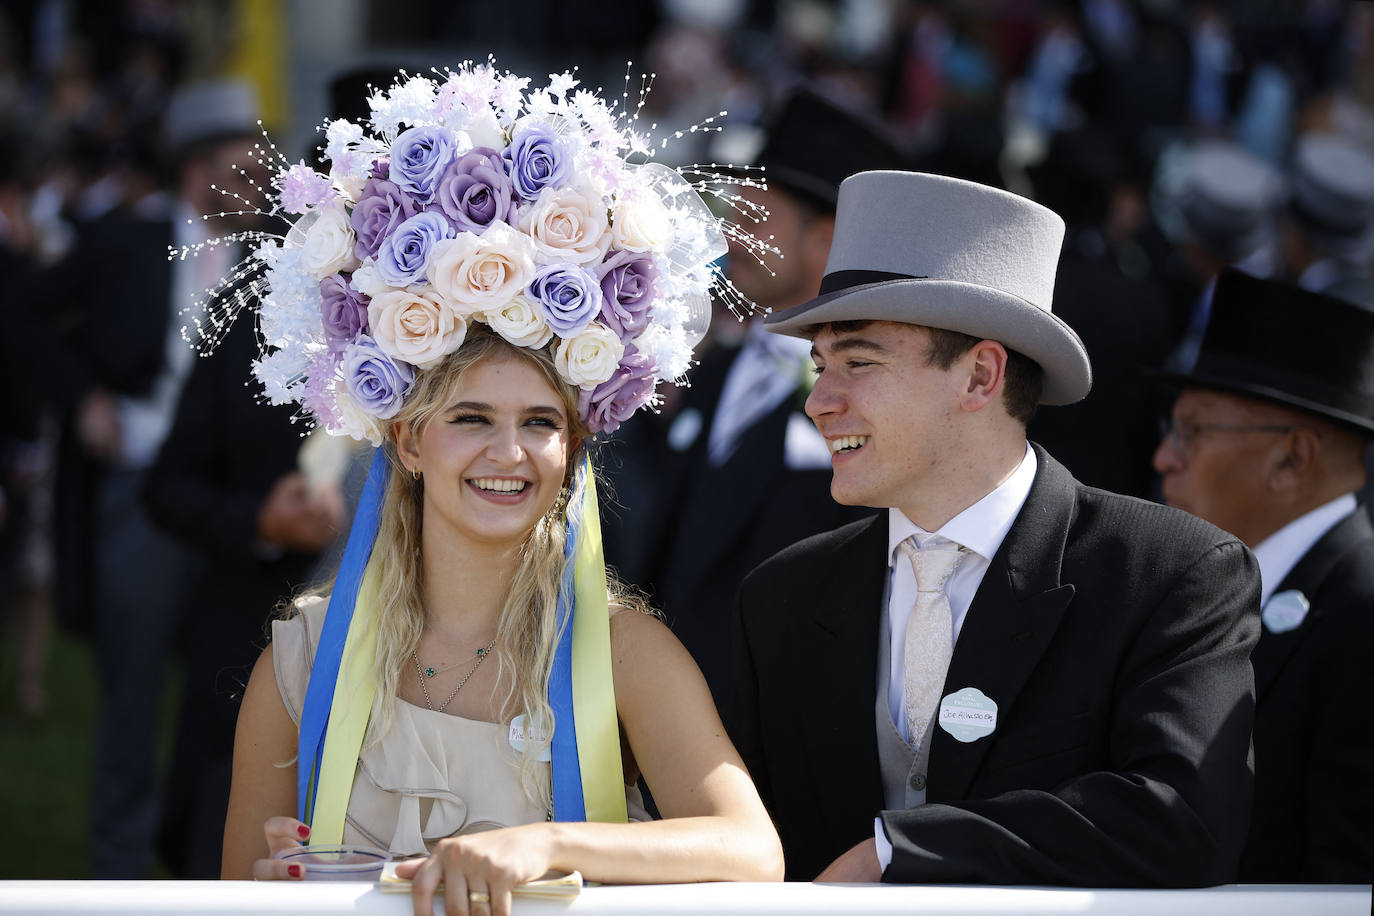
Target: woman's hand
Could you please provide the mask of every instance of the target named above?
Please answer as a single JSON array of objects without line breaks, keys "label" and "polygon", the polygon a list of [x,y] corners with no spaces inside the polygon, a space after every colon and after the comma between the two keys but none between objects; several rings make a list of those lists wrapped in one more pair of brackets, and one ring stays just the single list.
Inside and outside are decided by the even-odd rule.
[{"label": "woman's hand", "polygon": [[555,865],[555,824],[539,823],[440,840],[430,857],[400,863],[396,869],[397,877],[411,879],[413,910],[417,916],[432,914],[432,897],[441,882],[445,887],[445,913],[460,916],[509,916],[511,909],[511,891],[515,886],[542,878]]},{"label": "woman's hand", "polygon": [[253,880],[301,880],[304,876],[303,866],[297,863],[288,863],[274,857],[282,850],[301,846],[310,837],[310,828],[297,819],[283,816],[273,816],[264,823],[264,830],[269,852],[269,858],[255,860],[252,872]]}]

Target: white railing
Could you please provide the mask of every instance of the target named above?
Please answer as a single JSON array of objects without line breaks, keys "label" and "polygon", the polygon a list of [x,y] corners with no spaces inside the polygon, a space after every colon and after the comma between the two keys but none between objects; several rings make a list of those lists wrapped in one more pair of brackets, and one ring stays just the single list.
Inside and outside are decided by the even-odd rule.
[{"label": "white railing", "polygon": [[[735,914],[944,914],[1118,916],[1370,916],[1371,886],[1234,885],[1200,890],[1109,890],[1046,888],[722,883],[668,886],[589,887],[572,901],[515,900],[514,914],[674,914],[678,916],[731,916]],[[69,914],[253,913],[292,916],[315,913],[410,914],[410,897],[382,893],[370,884],[136,881],[0,881],[0,913]]]}]

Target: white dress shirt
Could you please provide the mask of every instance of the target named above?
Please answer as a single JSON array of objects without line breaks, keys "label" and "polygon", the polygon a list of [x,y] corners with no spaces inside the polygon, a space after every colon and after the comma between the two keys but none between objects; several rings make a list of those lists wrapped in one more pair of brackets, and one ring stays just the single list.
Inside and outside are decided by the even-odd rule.
[{"label": "white dress shirt", "polygon": [[[919,546],[936,536],[951,540],[970,551],[946,585],[946,593],[950,606],[955,646],[969,608],[996,552],[1000,547],[1027,498],[1034,480],[1038,463],[1033,449],[1027,444],[1022,460],[1012,474],[995,489],[948,521],[935,532],[927,532],[909,519],[898,509],[890,507],[888,518],[889,588],[884,617],[892,647],[905,646],[907,623],[918,591],[911,563],[899,551],[899,546],[906,538],[915,536]],[[911,743],[905,710],[904,653],[895,650],[890,652],[890,665],[887,681],[888,706],[894,724],[904,739]],[[892,847],[885,834],[879,818],[875,818],[875,836],[880,866],[885,870],[892,858]],[[918,804],[924,803],[925,793],[924,789],[918,793]]]},{"label": "white dress shirt", "polygon": [[1353,493],[1347,493],[1301,516],[1271,535],[1254,548],[1253,552],[1259,566],[1262,586],[1260,600],[1261,609],[1265,606],[1279,585],[1304,555],[1332,528],[1356,510],[1357,502]]},{"label": "white dress shirt", "polygon": [[[721,467],[734,452],[744,431],[796,391],[810,363],[810,340],[771,333],[765,330],[762,321],[752,321],[743,344],[728,370],[712,425],[708,445],[708,463],[713,467]],[[826,446],[823,467],[830,467],[830,454]]]}]

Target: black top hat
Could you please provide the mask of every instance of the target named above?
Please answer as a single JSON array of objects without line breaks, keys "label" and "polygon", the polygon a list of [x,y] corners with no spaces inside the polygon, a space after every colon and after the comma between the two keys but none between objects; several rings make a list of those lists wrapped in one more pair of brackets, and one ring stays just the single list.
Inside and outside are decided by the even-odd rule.
[{"label": "black top hat", "polygon": [[862,171],[904,168],[907,158],[887,135],[881,124],[834,102],[806,87],[792,91],[767,127],[767,138],[754,164],[765,169],[763,177],[769,184],[783,187],[823,211],[833,211],[837,202],[839,185],[845,178]]},{"label": "black top hat", "polygon": [[1194,369],[1187,373],[1161,373],[1161,377],[1181,384],[1241,394],[1283,404],[1336,420],[1366,433],[1374,433],[1374,311],[1348,301],[1278,281],[1256,278],[1229,267],[1218,276],[1210,319]]}]

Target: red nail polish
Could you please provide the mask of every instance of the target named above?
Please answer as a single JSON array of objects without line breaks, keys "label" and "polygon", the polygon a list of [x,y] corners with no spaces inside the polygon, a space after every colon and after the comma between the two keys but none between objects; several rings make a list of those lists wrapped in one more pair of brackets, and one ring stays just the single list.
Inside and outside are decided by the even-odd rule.
[{"label": "red nail polish", "polygon": [[288,873],[291,878],[300,878],[302,875],[302,867],[298,864],[292,864],[288,866]]},{"label": "red nail polish", "polygon": [[310,829],[308,826],[301,824],[303,825],[298,826],[298,833],[301,838],[307,838],[310,834]]}]

